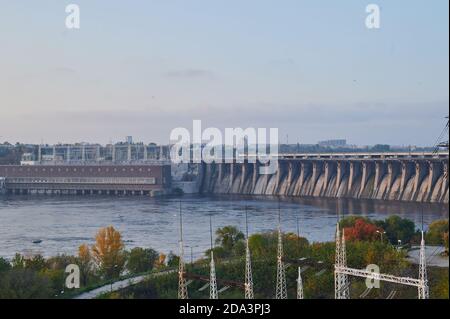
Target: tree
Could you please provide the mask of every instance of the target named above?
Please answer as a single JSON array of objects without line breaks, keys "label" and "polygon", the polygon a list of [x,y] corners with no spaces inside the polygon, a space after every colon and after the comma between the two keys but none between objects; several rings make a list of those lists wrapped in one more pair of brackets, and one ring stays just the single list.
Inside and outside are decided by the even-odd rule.
[{"label": "tree", "polygon": [[[275,238],[272,234],[272,233],[268,234],[254,234],[249,237],[249,244],[252,254],[255,258],[259,258],[267,255],[271,250],[270,248],[275,248],[275,246],[269,247],[270,240],[269,237],[273,237],[273,239]],[[276,254],[276,250],[272,249],[272,253]]]},{"label": "tree", "polygon": [[129,253],[128,257],[127,268],[131,273],[141,273],[151,271],[159,257],[157,252],[151,248],[145,249],[137,247],[132,249]]},{"label": "tree", "polygon": [[386,236],[391,244],[397,245],[399,239],[404,243],[409,243],[413,238],[415,234],[415,225],[413,221],[399,217],[399,216],[394,215],[389,217],[384,221],[379,222],[375,223],[386,232]]},{"label": "tree", "polygon": [[178,267],[180,259],[179,256],[175,255],[172,251],[168,254],[167,259],[167,263],[168,267],[174,268],[172,267]]},{"label": "tree", "polygon": [[14,257],[11,262],[13,270],[14,269],[29,269],[33,270],[38,271],[42,270],[46,268],[46,262],[44,258],[40,255],[28,256],[27,257],[17,253]]},{"label": "tree", "polygon": [[232,226],[225,226],[225,227],[217,229],[216,233],[217,237],[216,240],[216,244],[219,244],[227,253],[231,254],[235,245],[238,241],[243,240],[245,237],[243,233],[239,231],[236,227]]},{"label": "tree", "polygon": [[165,265],[166,261],[166,257],[167,257],[164,253],[160,253],[157,261],[155,266],[158,268],[163,268]]},{"label": "tree", "polygon": [[84,244],[83,244],[79,246],[78,252],[78,256],[81,279],[81,283],[83,286],[87,286],[89,280],[89,276],[92,274],[93,266],[92,256],[88,245]]},{"label": "tree", "polygon": [[18,253],[16,253],[11,262],[12,268],[14,269],[18,269],[25,268],[25,257]]},{"label": "tree", "polygon": [[0,299],[40,299],[53,297],[54,292],[50,280],[45,276],[37,272],[30,269],[19,268],[15,268],[1,276],[0,277]]},{"label": "tree", "polygon": [[359,220],[363,220],[366,223],[373,224],[373,222],[369,219],[365,217],[359,216],[355,216],[351,215],[344,218],[339,222],[339,224],[341,228],[345,228],[354,227],[356,222]]},{"label": "tree", "polygon": [[0,273],[8,271],[12,268],[10,263],[5,259],[0,257]]},{"label": "tree", "polygon": [[426,236],[426,240],[427,244],[436,245],[445,245],[445,233],[449,233],[449,221],[447,220],[437,220],[430,224]]},{"label": "tree", "polygon": [[125,260],[124,244],[121,238],[121,234],[111,226],[100,229],[96,236],[96,244],[92,248],[92,254],[95,261],[104,277],[108,279],[119,277],[124,268]]},{"label": "tree", "polygon": [[382,233],[382,229],[370,223],[369,223],[362,219],[358,219],[353,227],[349,227],[345,228],[345,236],[347,240],[352,241],[372,241],[376,240],[378,235],[377,231]]},{"label": "tree", "polygon": [[25,268],[27,269],[31,269],[36,271],[40,271],[46,268],[46,262],[43,256],[38,254],[29,258],[25,258]]}]

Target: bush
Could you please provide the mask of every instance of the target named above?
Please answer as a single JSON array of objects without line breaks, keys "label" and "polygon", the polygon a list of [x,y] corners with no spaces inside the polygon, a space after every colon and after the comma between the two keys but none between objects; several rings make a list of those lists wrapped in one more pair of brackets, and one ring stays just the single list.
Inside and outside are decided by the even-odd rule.
[{"label": "bush", "polygon": [[0,276],[0,299],[43,299],[52,297],[54,293],[51,282],[47,277],[29,269],[13,269]]}]

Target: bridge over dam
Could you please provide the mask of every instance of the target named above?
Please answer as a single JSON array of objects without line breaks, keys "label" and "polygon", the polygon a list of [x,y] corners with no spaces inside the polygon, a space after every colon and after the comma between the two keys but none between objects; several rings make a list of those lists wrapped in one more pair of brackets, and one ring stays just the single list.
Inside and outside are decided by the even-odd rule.
[{"label": "bridge over dam", "polygon": [[328,155],[324,157],[323,154],[286,156],[279,158],[277,172],[272,175],[263,175],[259,174],[260,163],[256,161],[240,163],[219,163],[203,164],[201,171],[201,183],[200,192],[204,194],[230,194],[308,197],[343,198],[443,203],[448,204],[449,200],[448,165],[448,154],[429,154],[399,156],[382,154],[367,156],[348,155],[344,156]]}]

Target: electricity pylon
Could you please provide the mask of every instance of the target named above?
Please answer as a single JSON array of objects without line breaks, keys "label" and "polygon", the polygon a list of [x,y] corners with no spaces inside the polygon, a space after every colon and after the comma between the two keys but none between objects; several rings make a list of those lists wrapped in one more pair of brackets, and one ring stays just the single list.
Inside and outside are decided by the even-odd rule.
[{"label": "electricity pylon", "polygon": [[180,244],[179,242],[180,248],[179,265],[178,276],[179,280],[178,291],[178,299],[188,299],[188,292],[186,282],[185,274],[184,253],[183,233],[182,224],[182,218],[181,201],[180,204],[180,210],[179,214],[180,224]]},{"label": "electricity pylon", "polygon": [[276,295],[276,299],[287,299],[287,291],[286,282],[285,267],[283,259],[283,247],[281,227],[281,215],[279,207],[278,218],[278,242],[277,265],[277,272]]},{"label": "electricity pylon", "polygon": [[427,275],[427,266],[426,261],[425,246],[424,233],[422,230],[422,234],[420,250],[419,272],[419,279],[422,285],[418,287],[418,298],[421,299],[428,299],[429,297],[429,291]]},{"label": "electricity pylon", "polygon": [[299,267],[298,270],[297,288],[297,299],[304,299],[303,285],[302,281],[301,272],[301,267]]},{"label": "electricity pylon", "polygon": [[338,221],[336,228],[336,244],[335,267],[335,299],[349,299],[350,296],[349,287],[348,275],[342,273],[338,271],[337,272],[338,268],[343,268],[347,267],[346,249],[345,238],[345,231],[343,230],[341,236],[339,225]]},{"label": "electricity pylon", "polygon": [[[341,281],[342,294],[342,298],[340,299],[349,299],[350,297],[350,289],[349,285],[350,285],[347,274],[342,274]],[[342,232],[341,253],[341,263],[342,267],[347,267],[346,243],[345,236],[345,229],[343,229]]]},{"label": "electricity pylon", "polygon": [[252,274],[251,255],[249,247],[249,240],[248,225],[247,208],[245,212],[246,222],[246,256],[245,277],[245,299],[254,299],[253,282]]},{"label": "electricity pylon", "polygon": [[212,223],[212,218],[210,215],[210,227],[211,247],[211,251],[210,272],[210,299],[218,299],[218,295],[217,284],[215,267],[213,249],[213,244]]},{"label": "electricity pylon", "polygon": [[335,284],[335,299],[341,299],[341,293],[340,295],[341,287],[341,280],[342,274],[336,271],[336,268],[340,266],[341,260],[341,237],[340,235],[339,220],[336,226],[335,244],[336,242],[335,253],[335,270],[334,274]]},{"label": "electricity pylon", "polygon": [[428,285],[426,264],[425,245],[424,235],[422,231],[422,237],[420,249],[419,275],[418,279],[407,277],[399,277],[387,274],[374,273],[373,271],[357,269],[347,267],[346,262],[345,235],[344,230],[342,233],[342,237],[340,236],[339,225],[338,223],[336,231],[336,250],[335,273],[335,299],[350,299],[349,283],[348,276],[354,276],[367,279],[384,281],[404,285],[417,287],[419,299],[429,299],[429,289]]}]

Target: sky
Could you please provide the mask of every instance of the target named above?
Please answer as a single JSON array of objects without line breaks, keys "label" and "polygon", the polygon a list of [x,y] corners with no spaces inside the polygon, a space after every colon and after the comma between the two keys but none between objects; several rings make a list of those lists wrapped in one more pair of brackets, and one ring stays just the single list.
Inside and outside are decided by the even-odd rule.
[{"label": "sky", "polygon": [[[137,141],[167,143],[172,130],[180,126],[192,130],[192,120],[202,120],[203,127],[232,128],[236,127],[279,128],[281,142],[315,143],[323,139],[346,138],[350,144],[432,145],[444,126],[449,104],[449,33],[448,0],[398,0],[394,1],[368,0],[244,0],[70,0],[11,1],[0,0],[0,141],[35,143],[107,142],[124,140],[129,134]],[[372,2],[381,7],[380,29],[367,29],[365,7]],[[80,6],[80,29],[67,29],[65,7],[72,2]]]}]

